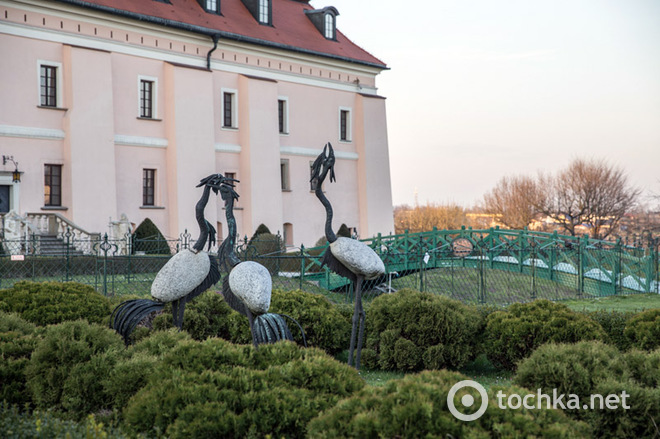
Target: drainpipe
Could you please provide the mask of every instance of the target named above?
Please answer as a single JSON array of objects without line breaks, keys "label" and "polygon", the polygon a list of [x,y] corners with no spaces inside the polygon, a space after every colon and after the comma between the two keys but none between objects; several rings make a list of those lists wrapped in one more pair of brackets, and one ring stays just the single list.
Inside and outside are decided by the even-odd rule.
[{"label": "drainpipe", "polygon": [[218,43],[220,36],[219,34],[213,34],[212,37],[214,45],[212,49],[207,53],[207,69],[211,71],[211,55],[217,48]]}]

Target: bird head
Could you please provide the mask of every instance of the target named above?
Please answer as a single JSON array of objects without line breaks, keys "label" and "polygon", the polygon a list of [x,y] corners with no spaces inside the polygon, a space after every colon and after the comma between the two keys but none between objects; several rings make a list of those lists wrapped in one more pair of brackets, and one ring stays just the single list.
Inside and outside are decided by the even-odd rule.
[{"label": "bird head", "polygon": [[215,174],[212,174],[205,178],[201,180],[197,187],[206,186],[210,187],[217,196],[219,191],[223,199],[223,200],[227,200],[226,196],[229,195],[235,199],[238,199],[238,194],[233,190],[234,182],[239,182],[239,180],[228,178],[219,173]]},{"label": "bird head", "polygon": [[329,142],[324,146],[323,150],[316,159],[312,165],[310,182],[316,180],[316,187],[319,187],[323,183],[329,171],[330,175],[330,181],[332,182],[336,181],[334,170],[335,158],[333,147]]}]

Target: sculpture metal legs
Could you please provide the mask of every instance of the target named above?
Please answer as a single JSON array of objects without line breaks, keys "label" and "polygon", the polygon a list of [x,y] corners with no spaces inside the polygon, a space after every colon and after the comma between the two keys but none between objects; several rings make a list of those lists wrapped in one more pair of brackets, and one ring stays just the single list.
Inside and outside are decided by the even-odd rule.
[{"label": "sculpture metal legs", "polygon": [[[363,308],[361,298],[362,290],[361,292],[362,276],[358,276],[355,283],[355,308],[352,320],[352,328],[350,346],[348,364],[352,366],[354,365],[357,370],[359,370],[360,364],[360,356],[363,343],[366,314]],[[357,351],[355,351],[356,339],[357,337]],[[354,355],[355,357],[355,363],[353,363]]]}]

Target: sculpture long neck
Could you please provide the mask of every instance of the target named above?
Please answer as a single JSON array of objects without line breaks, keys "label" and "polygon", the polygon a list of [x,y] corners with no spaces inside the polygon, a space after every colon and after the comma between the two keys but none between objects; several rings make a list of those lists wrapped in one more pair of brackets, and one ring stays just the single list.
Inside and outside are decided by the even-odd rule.
[{"label": "sculpture long neck", "polygon": [[237,232],[236,221],[233,212],[234,198],[230,197],[225,203],[227,224],[228,228],[228,235],[222,245],[222,250],[221,252],[231,267],[237,266],[240,262],[234,251]]},{"label": "sculpture long neck", "polygon": [[331,243],[335,242],[337,238],[332,228],[333,211],[330,203],[323,193],[322,188],[322,181],[323,180],[319,179],[315,189],[315,193],[317,197],[321,202],[325,208],[326,212],[326,216],[325,231],[326,239]]},{"label": "sculpture long neck", "polygon": [[209,186],[205,186],[202,196],[196,205],[196,217],[200,230],[200,234],[196,242],[193,247],[196,251],[201,251],[204,247],[208,238],[209,233],[207,223],[204,217],[204,210],[209,200],[210,188]]}]

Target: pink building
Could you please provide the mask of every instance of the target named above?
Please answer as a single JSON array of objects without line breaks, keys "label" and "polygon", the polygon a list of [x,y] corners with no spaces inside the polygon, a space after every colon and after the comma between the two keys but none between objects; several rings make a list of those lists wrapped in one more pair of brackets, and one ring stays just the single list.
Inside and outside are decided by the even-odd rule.
[{"label": "pink building", "polygon": [[[13,161],[0,165],[0,213],[10,211],[48,233],[42,222],[67,221],[88,232],[103,233],[124,214],[134,225],[149,217],[167,237],[176,237],[187,228],[195,235],[194,206],[201,193],[194,185],[210,173],[232,174],[241,181],[237,189],[241,196],[236,213],[239,235],[250,235],[261,223],[283,234],[288,245],[313,245],[323,234],[325,213],[309,186],[309,164],[329,140],[335,148],[337,182],[324,187],[335,209],[335,226],[345,223],[364,237],[393,231],[385,99],[377,94],[376,77],[387,65],[347,39],[336,27],[339,13],[333,6],[317,10],[305,0],[0,0],[0,155],[13,157],[21,174],[21,183],[12,182]],[[227,235],[222,201],[217,197],[207,207],[206,218]]]}]

